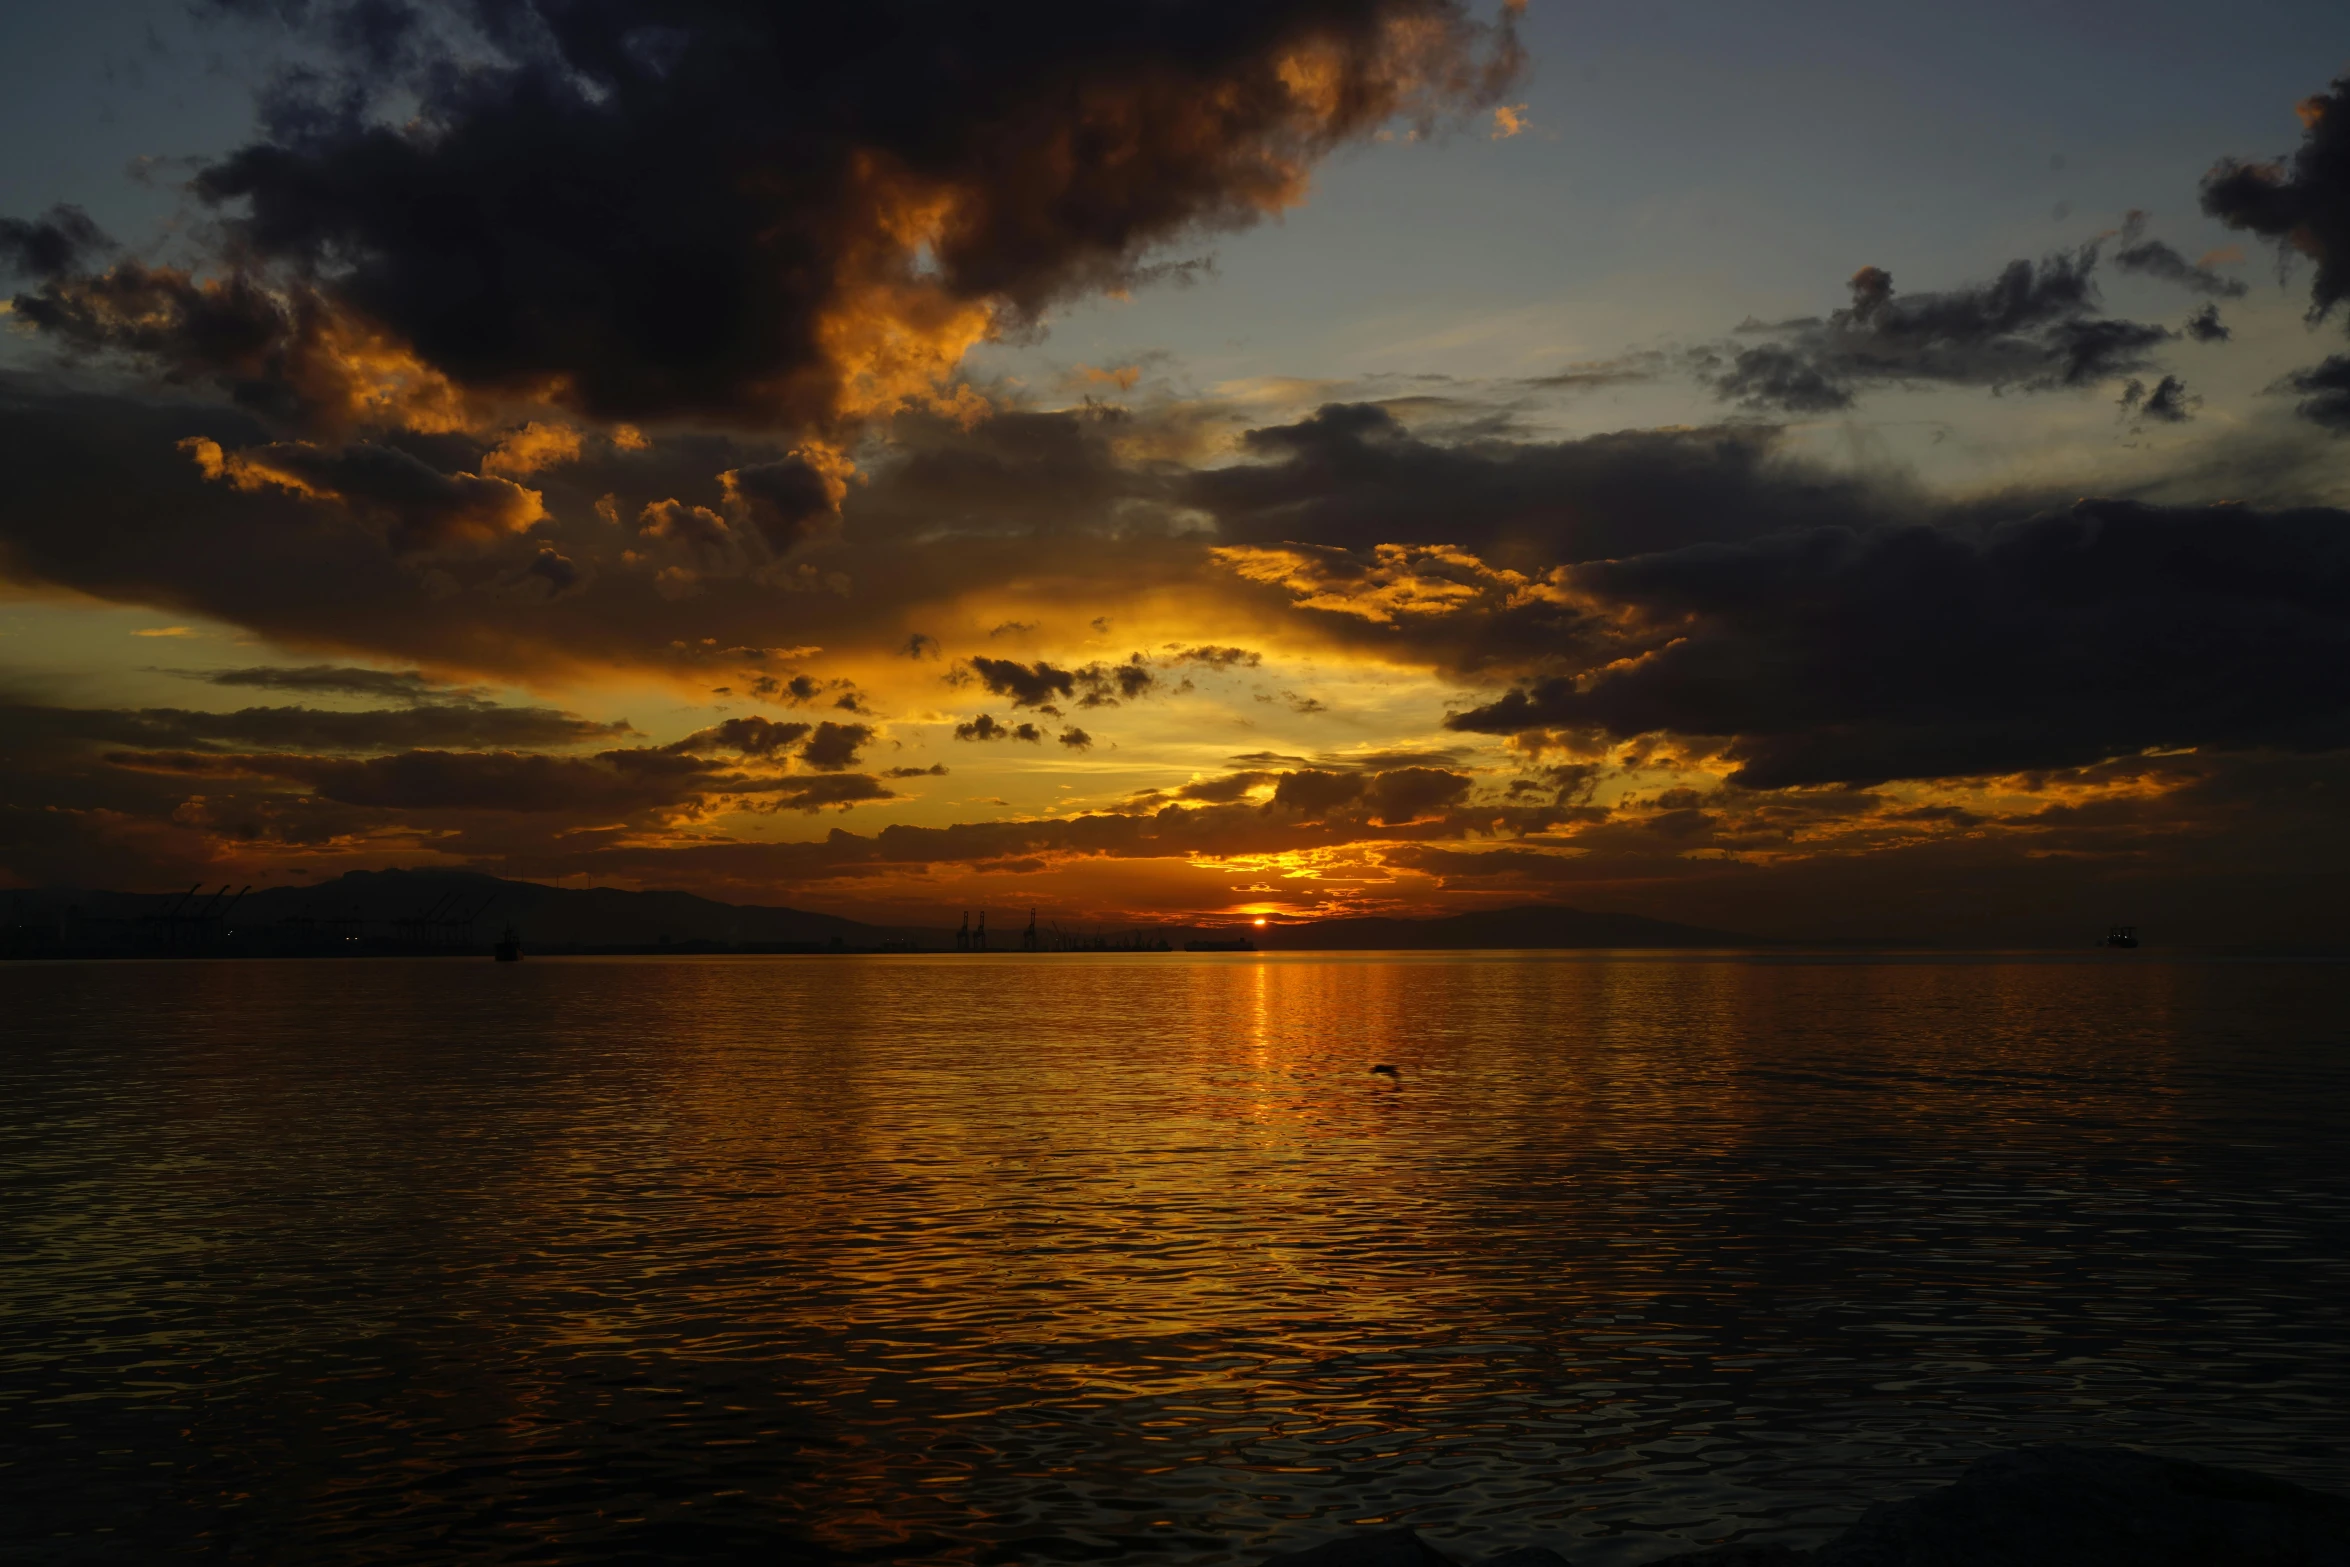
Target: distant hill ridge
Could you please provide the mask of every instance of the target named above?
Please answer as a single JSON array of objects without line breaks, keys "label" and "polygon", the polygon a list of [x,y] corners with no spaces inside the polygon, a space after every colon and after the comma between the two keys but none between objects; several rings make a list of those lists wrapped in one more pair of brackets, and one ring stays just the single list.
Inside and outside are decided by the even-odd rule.
[{"label": "distant hill ridge", "polygon": [[[950,932],[889,927],[784,907],[732,905],[685,892],[563,887],[462,871],[396,870],[350,872],[317,886],[257,889],[236,903],[225,924],[242,936],[278,930],[291,921],[355,927],[371,939],[395,936],[427,918],[471,923],[470,946],[486,946],[504,927],[517,927],[529,948],[657,948],[663,945],[830,945],[875,948],[895,941],[934,946],[950,945]],[[72,908],[89,920],[137,921],[172,907],[179,895],[56,891],[8,894],[11,923]],[[183,909],[200,909],[212,899],[213,884],[203,894]]]},{"label": "distant hill ridge", "polygon": [[[950,928],[885,926],[785,907],[729,904],[686,892],[562,887],[452,869],[352,871],[318,886],[257,889],[237,903],[225,922],[241,940],[303,921],[367,930],[374,937],[388,937],[428,919],[470,923],[469,945],[484,945],[506,926],[516,926],[529,950],[838,945],[851,949],[906,945],[934,951],[953,948]],[[1775,944],[1748,935],[1623,914],[1596,913],[1555,905],[1529,905],[1426,919],[1354,918],[1266,926],[1159,927],[1177,946],[1188,938],[1245,935],[1267,950],[1412,950],[1743,947]],[[81,922],[138,922],[172,907],[180,895],[55,890],[6,894],[9,924],[56,920],[69,908]],[[999,906],[990,935],[994,949],[1016,948],[1027,910]],[[213,896],[209,889],[181,911],[202,908]]]}]

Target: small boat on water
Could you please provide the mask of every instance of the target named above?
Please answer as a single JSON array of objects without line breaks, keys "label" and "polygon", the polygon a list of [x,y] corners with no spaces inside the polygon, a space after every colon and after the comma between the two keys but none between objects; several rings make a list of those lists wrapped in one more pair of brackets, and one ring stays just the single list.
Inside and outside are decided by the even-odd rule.
[{"label": "small boat on water", "polygon": [[2140,945],[2135,926],[2117,924],[2111,927],[2104,943],[2108,948],[2125,949],[2135,949]]},{"label": "small boat on water", "polygon": [[516,928],[508,926],[493,948],[494,960],[501,963],[520,961],[522,956],[520,936]]}]

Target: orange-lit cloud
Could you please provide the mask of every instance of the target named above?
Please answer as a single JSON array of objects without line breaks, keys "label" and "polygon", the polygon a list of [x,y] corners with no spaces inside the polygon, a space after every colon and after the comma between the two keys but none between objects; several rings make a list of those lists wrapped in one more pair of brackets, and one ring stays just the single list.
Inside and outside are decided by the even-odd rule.
[{"label": "orange-lit cloud", "polygon": [[[567,426],[532,421],[504,436],[482,460],[482,470],[518,478],[560,463],[575,461],[581,453],[581,433]],[[635,446],[615,440],[626,449],[641,449],[644,437],[631,430]]]},{"label": "orange-lit cloud", "polygon": [[113,356],[150,365],[170,380],[212,384],[304,433],[335,437],[370,428],[444,433],[475,428],[485,416],[455,381],[387,331],[307,283],[276,284],[244,269],[204,278],[180,268],[123,261],[97,273],[60,275],[12,301],[17,320],[77,352]]},{"label": "orange-lit cloud", "polygon": [[382,528],[395,553],[404,554],[492,542],[527,530],[547,517],[542,494],[501,478],[468,473],[442,474],[407,453],[384,447],[356,445],[338,451],[303,443],[277,443],[229,452],[207,437],[190,437],[180,443],[205,477],[248,492],[271,486],[308,499],[341,503],[358,517]]},{"label": "orange-lit cloud", "polygon": [[1568,591],[1556,580],[1539,580],[1510,569],[1494,567],[1465,551],[1446,545],[1374,545],[1367,561],[1338,550],[1291,547],[1228,546],[1211,551],[1215,560],[1242,578],[1283,589],[1299,607],[1349,616],[1385,626],[1413,618],[1453,617],[1479,607],[1502,612],[1534,603],[1565,603]]},{"label": "orange-lit cloud", "polygon": [[1140,382],[1142,371],[1140,365],[1128,365],[1100,368],[1080,363],[1073,369],[1072,378],[1079,386],[1109,386],[1123,392],[1131,391]]}]

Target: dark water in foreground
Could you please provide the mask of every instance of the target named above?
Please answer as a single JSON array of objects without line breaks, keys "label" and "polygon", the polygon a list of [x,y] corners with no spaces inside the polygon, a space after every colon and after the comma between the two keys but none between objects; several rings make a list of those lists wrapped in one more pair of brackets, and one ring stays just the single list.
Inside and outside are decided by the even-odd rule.
[{"label": "dark water in foreground", "polygon": [[2057,1437],[2126,1442],[2344,1488],[2350,1470],[2350,969],[2327,965],[1740,960],[1400,955],[11,965],[0,971],[0,1549],[6,1560],[1247,1562],[1360,1521],[1407,1520],[1464,1558],[1526,1541],[1614,1565],[1728,1538],[1819,1539],[1873,1499],[1943,1481],[1985,1448]]}]

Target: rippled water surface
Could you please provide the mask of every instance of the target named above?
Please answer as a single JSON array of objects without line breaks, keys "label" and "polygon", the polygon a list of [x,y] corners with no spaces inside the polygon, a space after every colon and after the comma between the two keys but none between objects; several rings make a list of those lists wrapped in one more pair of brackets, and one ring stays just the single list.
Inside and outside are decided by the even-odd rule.
[{"label": "rippled water surface", "polygon": [[1817,1540],[1872,1500],[1943,1481],[1987,1447],[2060,1437],[2126,1442],[2342,1487],[2350,1469],[2350,971],[2334,965],[1754,959],[1437,955],[11,964],[0,973],[0,1553],[12,1560],[1248,1562],[1366,1520],[1406,1520],[1461,1557],[1537,1541],[1602,1567],[1725,1539]]}]

